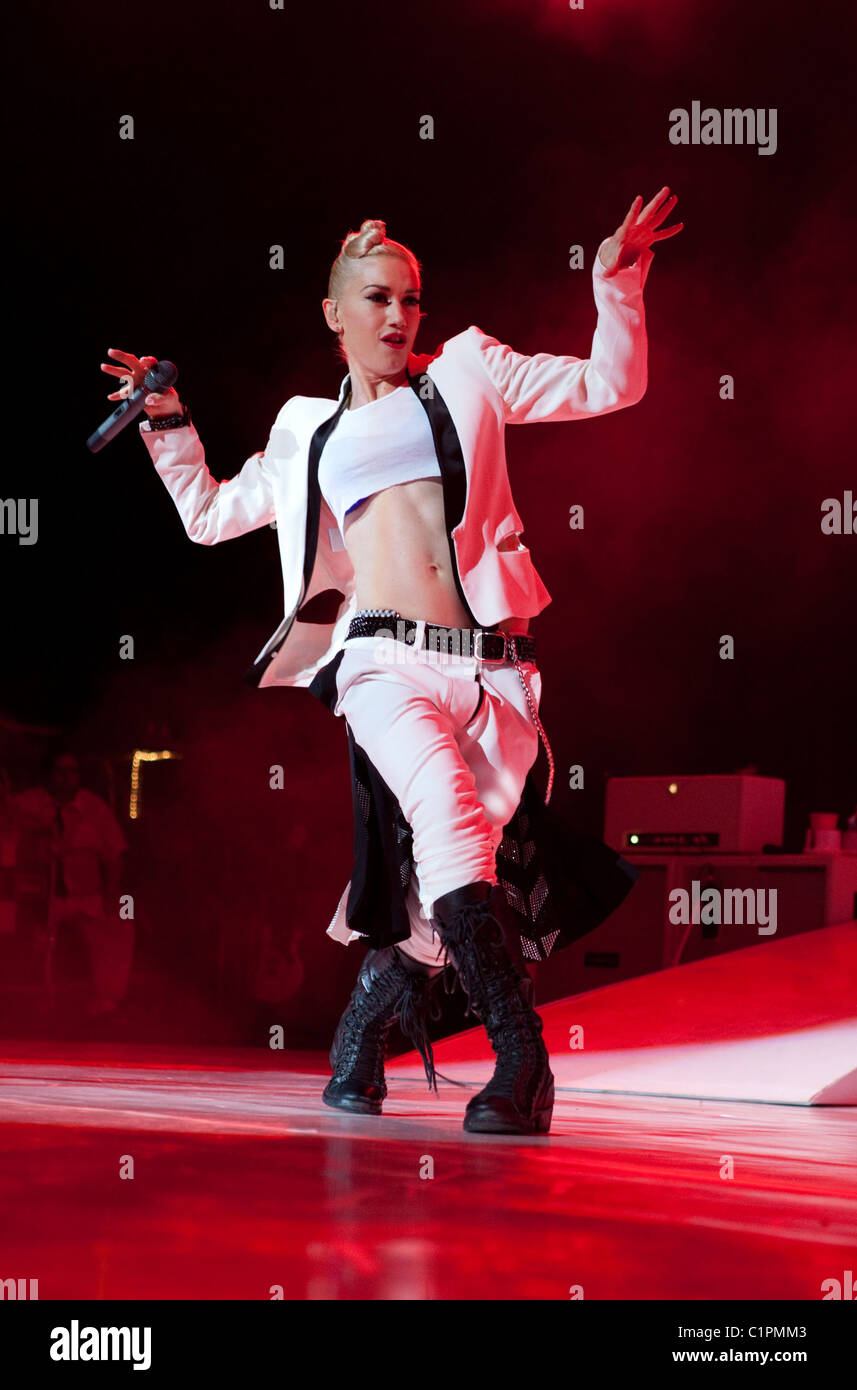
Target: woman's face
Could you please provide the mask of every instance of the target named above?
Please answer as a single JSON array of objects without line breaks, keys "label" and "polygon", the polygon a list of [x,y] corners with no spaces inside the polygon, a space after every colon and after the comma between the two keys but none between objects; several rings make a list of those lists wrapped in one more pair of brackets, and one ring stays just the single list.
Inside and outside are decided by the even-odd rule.
[{"label": "woman's face", "polygon": [[[351,270],[343,299],[322,301],[328,326],[336,330],[345,329],[340,340],[349,357],[349,365],[357,363],[373,377],[386,378],[397,375],[406,367],[420,321],[420,289],[418,277],[407,261],[396,255],[380,253],[360,259]],[[396,337],[398,342],[384,341]]]}]

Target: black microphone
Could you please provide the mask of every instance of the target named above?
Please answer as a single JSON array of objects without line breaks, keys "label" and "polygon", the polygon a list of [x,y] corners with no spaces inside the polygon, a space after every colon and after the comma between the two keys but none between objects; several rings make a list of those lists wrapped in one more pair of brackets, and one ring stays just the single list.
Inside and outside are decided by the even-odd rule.
[{"label": "black microphone", "polygon": [[91,452],[98,452],[108,443],[143,410],[145,399],[148,394],[164,391],[173,385],[178,375],[178,370],[174,364],[166,360],[161,360],[147,372],[142,384],[127,398],[118,407],[96,431],[87,439],[87,446]]}]

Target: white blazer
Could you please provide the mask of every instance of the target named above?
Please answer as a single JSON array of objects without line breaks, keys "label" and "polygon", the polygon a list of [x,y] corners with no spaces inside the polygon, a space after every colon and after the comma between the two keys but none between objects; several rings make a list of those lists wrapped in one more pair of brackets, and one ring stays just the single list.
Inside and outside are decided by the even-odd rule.
[{"label": "white blazer", "polygon": [[[551,599],[519,537],[524,527],[511,494],[504,444],[505,425],[585,419],[635,404],[647,386],[647,345],[643,290],[654,252],[642,251],[635,264],[608,277],[596,253],[591,274],[598,319],[588,359],[543,353],[525,357],[473,325],[441,344],[434,354],[408,355],[408,379],[429,416],[442,478],[447,525],[457,588],[474,627],[491,627],[507,616],[533,618]],[[298,396],[289,399],[276,417],[266,448],[247,459],[237,476],[217,484],[207,470],[203,446],[194,425],[159,431],[140,425],[140,433],[191,540],[208,546],[275,522],[281,559],[285,617],[244,677],[254,685],[311,687],[319,695],[325,669],[340,653],[356,604],[354,573],[335,519],[318,488],[318,463],[325,440],[350,399],[350,375],[344,376],[337,399]],[[518,536],[518,547],[498,549],[500,541]]]}]

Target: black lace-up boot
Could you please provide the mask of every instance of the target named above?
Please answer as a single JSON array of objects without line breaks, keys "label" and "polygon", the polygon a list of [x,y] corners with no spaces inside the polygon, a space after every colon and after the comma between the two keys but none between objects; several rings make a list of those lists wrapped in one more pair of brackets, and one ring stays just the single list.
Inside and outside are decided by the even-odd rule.
[{"label": "black lace-up boot", "polygon": [[508,915],[508,907],[502,887],[481,881],[447,893],[434,902],[434,924],[445,948],[445,956],[456,969],[468,1000],[468,1011],[482,1020],[498,1060],[489,1084],[467,1104],[463,1128],[469,1132],[532,1134],[549,1132],[554,1100],[554,1081],[542,1035],[542,1022],[532,1005],[532,987],[513,939],[517,935]]},{"label": "black lace-up boot", "polygon": [[323,1102],[332,1107],[359,1113],[380,1114],[387,1089],[384,1074],[384,1061],[389,1031],[397,1020],[402,1031],[420,1053],[430,1089],[437,1091],[433,1053],[427,1027],[435,978],[442,973],[441,967],[429,967],[413,959],[393,945],[379,950],[370,950],[363,961],[350,1001],[337,1027],[330,1053],[333,1075],[322,1095]]}]

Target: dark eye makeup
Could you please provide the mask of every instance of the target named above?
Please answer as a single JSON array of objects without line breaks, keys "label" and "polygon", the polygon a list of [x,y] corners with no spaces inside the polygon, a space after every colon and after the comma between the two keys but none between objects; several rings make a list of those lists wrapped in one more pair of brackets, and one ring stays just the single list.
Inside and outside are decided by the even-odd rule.
[{"label": "dark eye makeup", "polygon": [[[368,296],[369,299],[373,300],[381,298],[386,300],[387,296],[382,293],[384,292],[376,291]],[[418,305],[420,302],[419,298],[412,296],[406,296],[406,303],[409,299],[414,304]]]}]

